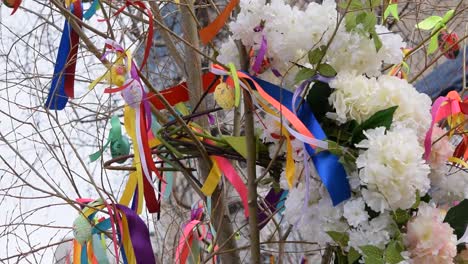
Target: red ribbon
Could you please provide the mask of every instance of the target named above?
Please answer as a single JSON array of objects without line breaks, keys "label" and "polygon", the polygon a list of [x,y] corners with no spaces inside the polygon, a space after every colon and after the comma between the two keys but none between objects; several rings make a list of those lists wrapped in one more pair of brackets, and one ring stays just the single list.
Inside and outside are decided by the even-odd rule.
[{"label": "red ribbon", "polygon": [[[79,41],[79,36],[75,30],[70,30],[70,51],[67,58],[67,65],[64,71],[64,82],[65,94],[70,98],[74,98],[74,88],[75,74],[77,58],[78,47]],[[73,3],[73,14],[81,20],[82,20],[82,16],[83,12],[82,7],[81,0],[78,0]],[[81,29],[81,24],[80,27]]]},{"label": "red ribbon", "polygon": [[[177,103],[186,102],[189,100],[189,93],[186,81],[177,85],[160,91],[162,95],[169,103],[172,106],[176,105]],[[219,77],[209,71],[208,73],[203,74],[202,78],[202,82],[203,88],[206,91],[212,82]],[[154,93],[150,92],[148,94],[148,99],[153,106],[158,110],[165,109],[164,104],[158,98]],[[218,80],[212,87],[217,87],[215,86],[220,83]],[[212,89],[208,92],[210,93],[214,92],[214,89]]]},{"label": "red ribbon", "polygon": [[[125,8],[129,6],[133,6],[141,8],[145,10],[148,16],[149,25],[148,32],[143,60],[141,66],[140,65],[140,70],[142,70],[146,63],[149,56],[150,50],[151,50],[154,33],[154,27],[153,16],[151,10],[141,1],[136,1],[126,0],[124,5],[117,10],[112,17],[116,16],[125,10]],[[98,19],[99,23],[100,22],[106,21],[106,19]]]}]

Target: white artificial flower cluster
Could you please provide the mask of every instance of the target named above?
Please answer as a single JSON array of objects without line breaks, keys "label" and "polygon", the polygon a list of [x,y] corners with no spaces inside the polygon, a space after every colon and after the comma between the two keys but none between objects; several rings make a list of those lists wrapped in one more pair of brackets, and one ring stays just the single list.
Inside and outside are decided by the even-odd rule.
[{"label": "white artificial flower cluster", "polygon": [[418,138],[412,129],[403,127],[385,132],[384,126],[379,128],[368,130],[364,132],[367,138],[356,145],[359,148],[366,149],[357,157],[356,164],[359,169],[359,176],[362,186],[367,187],[362,192],[364,199],[371,209],[377,212],[383,212],[386,210],[407,209],[411,207],[416,201],[417,194],[424,196],[430,188],[430,181],[428,177],[430,169],[423,159],[424,150],[419,143]]},{"label": "white artificial flower cluster", "polygon": [[[218,60],[223,63],[232,62],[239,66],[238,50],[234,40],[240,40],[247,49],[258,50],[263,36],[268,41],[266,55],[271,67],[258,77],[291,89],[298,68],[292,62],[298,63],[306,67],[315,67],[308,63],[307,52],[326,44],[328,48],[322,61],[332,66],[338,74],[328,85],[333,89],[328,101],[334,110],[326,115],[340,125],[353,121],[361,124],[378,112],[396,106],[390,128],[380,127],[363,131],[366,138],[351,148],[358,153],[353,168],[346,167],[353,197],[349,200],[334,207],[327,192],[316,175],[301,175],[300,180],[296,181],[297,187],[290,189],[285,205],[285,217],[288,223],[294,225],[303,238],[316,243],[321,247],[333,241],[327,231],[341,232],[350,237],[346,250],[352,248],[362,253],[360,246],[371,245],[384,250],[390,241],[396,239],[397,225],[391,216],[397,209],[408,210],[417,203],[419,198],[429,193],[436,203],[450,203],[468,198],[468,174],[463,170],[453,168],[446,164],[447,160],[453,153],[454,147],[446,138],[438,139],[447,132],[437,126],[433,127],[432,154],[428,160],[424,160],[424,139],[432,121],[431,112],[431,100],[427,95],[420,93],[408,81],[393,76],[381,75],[384,64],[398,64],[402,62],[405,44],[400,36],[389,31],[386,27],[377,25],[375,29],[383,45],[377,51],[374,40],[360,30],[347,31],[343,23],[336,29],[339,16],[335,0],[324,0],[322,4],[311,3],[302,10],[290,5],[283,0],[273,0],[268,3],[264,0],[240,0],[241,11],[235,20],[228,25],[233,35],[220,45]],[[437,246],[437,241],[426,241],[424,232],[432,227],[421,223],[430,219],[429,213],[423,212],[406,226],[412,230],[407,238],[408,250],[401,253],[405,260],[399,263],[415,263],[413,259],[430,260],[423,250],[426,245]],[[257,123],[262,141],[270,143],[270,157],[275,153],[281,133],[280,123],[267,116]],[[444,254],[449,258],[453,256],[453,237],[449,228],[438,219],[431,224],[450,235],[442,239],[450,246]],[[303,172],[303,143],[298,140],[292,140],[295,161],[297,166],[296,173]],[[312,181],[306,194],[305,177]],[[281,73],[282,78],[274,76],[272,69]],[[284,143],[279,154],[287,152]],[[281,187],[288,188],[283,177]],[[255,30],[260,24],[264,26],[262,30]],[[310,196],[306,205],[304,198]],[[425,211],[437,212],[433,209]]]},{"label": "white artificial flower cluster", "polygon": [[328,231],[343,232],[349,231],[349,226],[343,216],[343,205],[336,206],[334,207],[330,198],[326,190],[317,184],[314,184],[309,191],[310,197],[306,207],[303,206],[305,197],[306,196],[304,184],[299,184],[297,188],[291,189],[285,204],[285,216],[289,223],[294,225],[301,235],[302,237],[312,239],[322,247],[329,243],[333,242],[329,235],[327,233]]},{"label": "white artificial flower cluster", "polygon": [[329,103],[335,108],[335,112],[327,114],[329,117],[335,119],[340,123],[346,123],[347,121],[354,120],[361,123],[377,112],[394,106],[398,106],[393,117],[393,126],[397,125],[405,127],[413,128],[417,134],[423,137],[430,126],[431,120],[430,112],[431,104],[431,100],[427,95],[420,93],[410,84],[406,81],[393,76],[383,75],[377,78],[368,78],[362,75],[357,75],[355,71],[348,72],[344,71],[338,73],[337,77],[330,82],[330,87],[335,88],[329,99]]},{"label": "white artificial flower cluster", "polygon": [[[223,63],[233,62],[238,64],[238,53],[234,40],[240,40],[248,49],[252,48],[258,51],[263,35],[267,41],[267,52],[266,57],[270,60],[272,69],[279,71],[284,78],[274,77],[269,70],[259,76],[264,79],[276,83],[292,85],[297,69],[291,62],[306,63],[307,52],[313,49],[328,44],[333,35],[333,40],[324,59],[339,72],[353,69],[359,74],[366,74],[370,76],[379,76],[382,63],[400,63],[403,57],[401,49],[406,46],[399,35],[390,32],[383,26],[376,26],[376,31],[382,35],[383,44],[378,52],[373,40],[357,32],[347,32],[343,24],[335,31],[338,15],[335,0],[326,0],[321,4],[311,3],[303,10],[291,6],[283,0],[273,0],[267,5],[264,0],[240,0],[241,11],[235,21],[228,24],[233,35],[227,39],[225,43],[221,44],[218,60]],[[264,26],[261,32],[254,31],[262,22]]]}]

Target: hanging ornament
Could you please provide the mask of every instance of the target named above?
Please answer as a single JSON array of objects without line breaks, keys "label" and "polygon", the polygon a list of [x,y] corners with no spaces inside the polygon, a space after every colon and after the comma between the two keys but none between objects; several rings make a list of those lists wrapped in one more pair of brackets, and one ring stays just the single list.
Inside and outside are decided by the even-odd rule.
[{"label": "hanging ornament", "polygon": [[[124,135],[122,133],[121,125],[118,117],[114,115],[111,119],[111,129],[109,133],[108,139],[102,150],[103,151],[98,151],[90,155],[91,162],[97,161],[102,154],[105,149],[110,145],[112,158],[116,158],[121,156],[128,155],[130,151],[130,144],[128,138]],[[125,162],[125,160],[120,160],[117,162],[121,163]]]},{"label": "hanging ornament", "polygon": [[[45,108],[56,110],[60,110],[64,109],[69,99],[74,97],[74,89],[75,73],[79,40],[79,36],[73,29],[66,19],[60,43],[51,84],[50,90],[45,104]],[[82,20],[83,12],[81,0],[76,0],[70,4],[70,10],[78,19]]]},{"label": "hanging ornament", "polygon": [[22,1],[23,0],[3,0],[3,4],[8,7],[13,9],[12,13],[9,15],[13,15],[16,12],[20,5]]},{"label": "hanging ornament", "polygon": [[214,98],[217,104],[221,107],[226,110],[232,109],[234,107],[235,103],[235,91],[232,87],[228,86],[226,82],[222,82],[216,86],[214,93]]},{"label": "hanging ornament", "polygon": [[[115,68],[115,74],[124,76],[126,80],[123,85],[115,89],[109,88],[105,89],[104,93],[113,93],[120,92],[127,105],[124,110],[124,120],[126,131],[132,139],[134,150],[134,164],[136,171],[130,175],[131,180],[127,185],[122,196],[121,203],[126,205],[130,204],[131,196],[133,195],[133,203],[136,207],[136,212],[141,213],[142,207],[142,199],[144,198],[149,212],[154,213],[160,211],[160,205],[156,195],[152,174],[154,173],[159,180],[163,178],[154,164],[150,146],[150,142],[154,141],[154,136],[151,130],[152,117],[148,94],[145,90],[138,75],[138,70],[129,53],[125,51],[121,45],[109,38],[106,42],[106,49],[111,50],[105,53],[115,52],[120,60],[117,64],[120,68]],[[125,56],[127,63],[126,68],[123,64]],[[115,78],[110,80],[115,83]],[[111,68],[110,76],[113,76]],[[126,75],[122,75],[123,71]],[[93,84],[97,84],[96,80]]]},{"label": "hanging ornament", "polygon": [[[73,225],[74,243],[73,263],[93,263],[106,264],[110,263],[107,254],[106,238],[110,237],[113,243],[115,259],[115,263],[120,263],[119,258],[119,246],[122,254],[123,263],[155,263],[154,255],[152,249],[148,228],[142,219],[133,211],[127,207],[120,204],[106,204],[99,199],[89,203],[82,210]],[[98,217],[97,212],[108,214],[110,217]],[[103,232],[107,232],[106,236]]]},{"label": "hanging ornament", "polygon": [[458,55],[460,51],[459,39],[458,35],[454,32],[450,33],[446,32],[448,31],[444,29],[442,30],[441,30],[438,36],[438,42],[440,51],[443,53],[446,58],[454,60]]}]

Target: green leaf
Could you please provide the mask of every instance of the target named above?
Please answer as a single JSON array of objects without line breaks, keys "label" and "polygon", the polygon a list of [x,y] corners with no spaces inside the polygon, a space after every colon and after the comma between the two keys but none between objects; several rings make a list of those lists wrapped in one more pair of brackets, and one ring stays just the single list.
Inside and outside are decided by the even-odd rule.
[{"label": "green leaf", "polygon": [[385,263],[392,264],[397,264],[405,259],[401,256],[402,247],[401,249],[400,245],[395,241],[391,241],[388,245],[384,253],[384,257]]},{"label": "green leaf", "polygon": [[377,112],[368,119],[359,125],[353,130],[351,139],[351,143],[354,144],[358,143],[365,138],[363,132],[366,130],[384,126],[388,130],[392,124],[393,116],[398,106],[394,106],[387,109],[382,110]]},{"label": "green leaf", "polygon": [[438,16],[430,16],[422,21],[415,26],[418,28],[424,30],[430,30],[434,27],[440,22],[442,21],[442,17]]},{"label": "green leaf", "polygon": [[370,257],[366,257],[364,258],[365,264],[385,264],[384,260],[381,258]]},{"label": "green leaf", "polygon": [[361,246],[360,249],[362,250],[364,257],[365,263],[368,264],[383,264],[385,263],[383,259],[383,250],[375,246],[369,245],[365,245],[367,246]]},{"label": "green leaf", "polygon": [[332,90],[328,84],[320,82],[315,82],[313,86],[310,88],[306,98],[306,100],[309,105],[312,112],[318,121],[318,122],[322,122],[325,117],[326,113],[332,111],[332,106],[329,104],[328,99],[332,92]]},{"label": "green leaf", "polygon": [[366,246],[361,246],[360,248],[365,256],[367,257],[371,257],[382,258],[383,256],[383,250],[375,246],[369,245],[364,245]]},{"label": "green leaf", "polygon": [[359,14],[358,14],[356,18],[357,25],[358,24],[362,24],[363,26],[364,31],[369,32],[371,32],[375,30],[375,26],[377,22],[377,19],[374,13],[370,12],[363,12]]},{"label": "green leaf", "polygon": [[453,16],[455,11],[454,10],[450,10],[447,12],[446,13],[440,22],[444,24],[446,24]]},{"label": "green leaf", "polygon": [[297,74],[295,78],[295,82],[297,83],[310,78],[315,75],[315,71],[312,69],[306,68],[302,68]]},{"label": "green leaf", "polygon": [[309,62],[312,64],[318,64],[325,54],[325,50],[326,48],[325,46],[321,46],[313,50],[309,51],[308,56]]},{"label": "green leaf", "polygon": [[329,231],[325,232],[341,247],[343,248],[347,246],[349,241],[349,235],[343,232]]},{"label": "green leaf", "polygon": [[401,226],[402,225],[406,224],[411,217],[410,213],[408,211],[401,209],[397,209],[397,210],[392,212],[392,215],[394,220],[397,224]]},{"label": "green leaf", "polygon": [[388,5],[384,13],[384,19],[385,19],[391,14],[395,19],[399,20],[398,8],[398,4],[394,3],[396,4],[392,4]]},{"label": "green leaf", "polygon": [[382,46],[382,44],[381,40],[379,36],[375,30],[375,28],[371,33],[372,38],[374,42],[375,48],[376,46],[376,51],[379,51]]},{"label": "green leaf", "polygon": [[345,27],[347,32],[351,32],[352,31],[356,28],[357,24],[357,20],[356,22],[357,17],[355,13],[348,13],[345,17]]},{"label": "green leaf", "polygon": [[332,77],[336,76],[337,73],[335,69],[330,65],[325,63],[326,64],[319,64],[318,67],[318,72],[323,76],[328,77]]},{"label": "green leaf", "polygon": [[433,53],[437,50],[438,46],[438,34],[440,33],[436,33],[436,34],[432,36],[428,47],[428,54],[432,54]]},{"label": "green leaf", "polygon": [[446,222],[454,229],[454,233],[456,234],[458,239],[459,239],[463,236],[468,224],[468,199],[465,199],[456,206],[452,207],[447,213],[446,218],[445,216],[444,222]]},{"label": "green leaf", "polygon": [[[348,11],[359,10],[363,9],[364,6],[363,5],[361,1],[362,0],[351,0],[351,3],[349,5]],[[348,5],[348,1],[346,1],[339,3],[338,6],[343,9],[347,9],[346,8]]]},{"label": "green leaf", "polygon": [[246,159],[247,159],[246,139],[245,136],[223,136],[223,139],[237,152],[243,157]]},{"label": "green leaf", "polygon": [[358,261],[361,256],[358,251],[351,247],[348,253],[347,259],[349,264],[353,264]]}]

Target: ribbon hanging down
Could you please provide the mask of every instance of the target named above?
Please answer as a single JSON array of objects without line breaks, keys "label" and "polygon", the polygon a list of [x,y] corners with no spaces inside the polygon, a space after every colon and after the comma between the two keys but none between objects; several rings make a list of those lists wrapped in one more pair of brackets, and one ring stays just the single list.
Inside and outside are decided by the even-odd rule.
[{"label": "ribbon hanging down", "polygon": [[[258,95],[249,90],[252,95],[261,97],[261,99],[266,101],[278,110],[292,125],[295,129],[287,130],[298,139],[307,143],[306,148],[307,153],[310,155],[320,177],[330,195],[334,205],[346,200],[350,197],[351,193],[349,184],[346,173],[337,156],[327,151],[323,151],[316,153],[313,147],[309,142],[326,140],[326,136],[320,125],[314,116],[308,104],[302,104],[297,111],[297,115],[293,113],[293,109],[297,108],[301,100],[297,100],[297,104],[293,108],[292,104],[293,98],[293,93],[287,90],[243,72],[238,72],[239,77],[251,83],[253,87],[257,90]],[[229,74],[223,68],[218,65],[213,65],[211,71],[216,74],[223,75]],[[248,90],[244,85],[243,87]]]},{"label": "ribbon hanging down", "polygon": [[218,16],[218,17],[207,26],[203,28],[199,31],[200,38],[202,43],[205,45],[207,44],[213,39],[226,23],[227,19],[228,19],[230,14],[238,4],[239,4],[240,0],[231,0],[225,8]]},{"label": "ribbon hanging down", "polygon": [[[44,107],[53,110],[63,110],[68,102],[68,99],[74,97],[74,87],[76,63],[79,39],[79,35],[75,32],[68,21],[67,19],[64,24],[64,29],[62,33],[53,75],[50,90]],[[81,0],[75,0],[70,6],[70,10],[78,19],[82,20],[83,16],[83,10]]]}]

